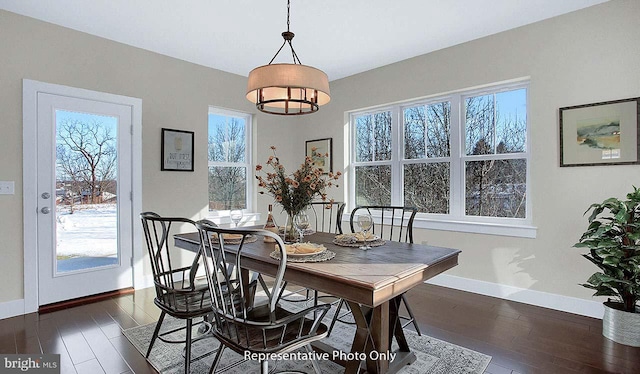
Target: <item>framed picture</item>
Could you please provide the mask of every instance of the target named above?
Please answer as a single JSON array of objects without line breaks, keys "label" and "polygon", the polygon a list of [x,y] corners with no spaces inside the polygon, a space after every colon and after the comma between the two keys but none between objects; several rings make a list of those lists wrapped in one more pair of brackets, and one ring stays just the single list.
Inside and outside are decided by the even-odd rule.
[{"label": "framed picture", "polygon": [[640,111],[640,98],[627,99],[559,108],[560,136],[560,167],[635,164],[640,164],[640,123],[638,115]]},{"label": "framed picture", "polygon": [[324,174],[326,174],[333,171],[332,162],[332,138],[325,138],[323,139],[310,140],[305,142],[305,155],[311,157],[313,161],[315,166],[323,169]]},{"label": "framed picture", "polygon": [[162,128],[161,153],[161,171],[194,171],[193,154],[194,156],[194,132]]}]

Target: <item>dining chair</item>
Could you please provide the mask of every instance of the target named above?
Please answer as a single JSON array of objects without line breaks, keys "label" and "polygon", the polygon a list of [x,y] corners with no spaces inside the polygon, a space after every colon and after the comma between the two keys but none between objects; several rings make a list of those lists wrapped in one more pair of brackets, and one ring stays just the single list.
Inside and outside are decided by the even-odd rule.
[{"label": "dining chair", "polygon": [[[310,214],[308,214],[310,218],[311,227],[313,227],[315,232],[320,232],[342,234],[342,217],[345,206],[345,202],[337,202],[319,201],[310,203]],[[304,287],[299,289],[293,290],[280,298],[283,300],[293,302],[305,302],[313,299],[316,306],[318,298],[317,291]],[[288,285],[285,281],[285,287]]]},{"label": "dining chair", "polygon": [[318,202],[311,202],[310,207],[311,212],[310,216],[312,224],[315,224],[315,232],[322,232],[339,234],[343,234],[342,225],[342,217],[345,206],[345,202],[338,202],[334,201],[333,203],[326,201],[320,201]]},{"label": "dining chair", "polygon": [[[282,354],[304,347],[308,353],[313,352],[310,343],[324,338],[329,328],[321,322],[331,305],[319,305],[310,307],[298,312],[289,311],[278,305],[278,298],[284,285],[283,279],[287,264],[287,254],[282,239],[274,233],[266,230],[248,229],[232,229],[215,227],[206,222],[197,222],[196,226],[198,230],[201,244],[202,258],[208,283],[213,310],[214,322],[212,328],[213,334],[221,343],[209,372],[214,373],[220,362],[224,350],[228,348],[242,355],[267,353]],[[263,303],[254,303],[250,288],[243,283],[243,266],[245,258],[244,253],[253,236],[260,242],[265,236],[275,240],[274,251],[271,257],[278,262],[277,270]],[[239,244],[225,244],[225,236],[230,234],[240,236]],[[268,361],[260,359],[261,373],[268,374]],[[321,373],[318,363],[312,358],[311,362],[315,373]],[[212,261],[205,261],[208,257]]]},{"label": "dining chair", "polygon": [[[200,261],[200,252],[195,257],[190,266],[179,266],[172,254],[173,250],[173,236],[177,230],[184,231],[196,231],[195,222],[187,218],[171,217],[163,217],[153,212],[145,212],[140,214],[146,243],[151,264],[156,295],[154,302],[161,312],[145,357],[149,358],[157,338],[167,343],[176,343],[185,344],[185,373],[190,373],[191,355],[191,344],[203,337],[210,328],[210,324],[206,323],[206,316],[212,312],[212,306],[207,282],[198,282],[196,277]],[[160,330],[166,314],[178,319],[186,320],[186,326],[161,333]],[[186,340],[171,340],[165,336],[185,328]],[[193,326],[204,323],[207,328],[199,331],[203,335],[194,340],[192,330]],[[203,317],[203,321],[193,324],[194,319]]]},{"label": "dining chair", "polygon": [[[356,232],[354,225],[356,218],[359,213],[366,212],[370,214],[374,217],[372,231],[373,234],[378,236],[382,239],[387,240],[408,243],[413,243],[413,225],[415,217],[417,213],[417,208],[412,207],[400,206],[369,205],[367,206],[359,206],[352,210],[350,217],[350,226],[351,232]],[[405,294],[402,293],[400,307],[404,304],[407,314],[397,316],[403,321],[402,328],[412,324],[420,337],[421,331],[407,300]],[[342,306],[349,306],[341,298],[333,317],[329,329],[329,335],[337,321],[350,324],[352,322],[342,319],[352,312],[348,311],[341,313]]]},{"label": "dining chair", "polygon": [[[381,239],[399,242],[409,243],[413,243],[413,224],[418,209],[413,207],[397,206],[369,205],[371,206],[358,206],[351,212],[350,219],[350,226],[351,232],[357,232],[354,228],[355,218],[358,214],[365,211],[374,217],[373,225],[371,232],[378,235]],[[378,223],[375,221],[379,218]]]}]

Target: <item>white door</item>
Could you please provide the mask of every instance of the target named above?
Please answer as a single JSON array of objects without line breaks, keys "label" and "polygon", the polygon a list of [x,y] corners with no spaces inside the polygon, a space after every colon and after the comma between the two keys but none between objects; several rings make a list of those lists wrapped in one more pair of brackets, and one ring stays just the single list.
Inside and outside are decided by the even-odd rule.
[{"label": "white door", "polygon": [[124,288],[132,287],[132,170],[131,153],[132,106],[39,92],[37,98],[37,200],[38,305],[42,305]]}]

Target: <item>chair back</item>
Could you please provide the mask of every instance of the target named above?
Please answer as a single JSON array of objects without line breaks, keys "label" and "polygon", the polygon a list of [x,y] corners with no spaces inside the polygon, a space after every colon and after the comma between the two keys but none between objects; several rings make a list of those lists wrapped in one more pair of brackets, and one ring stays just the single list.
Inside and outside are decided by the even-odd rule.
[{"label": "chair back", "polygon": [[200,252],[196,256],[190,266],[181,266],[173,259],[173,235],[185,231],[195,231],[195,222],[187,218],[173,217],[163,217],[153,212],[145,212],[140,214],[146,244],[151,265],[156,293],[156,304],[163,309],[173,314],[186,313],[202,308],[208,301],[203,296],[200,300],[194,299],[194,294],[202,295],[195,290],[195,278],[199,264]]},{"label": "chair back", "polygon": [[413,225],[415,216],[417,213],[417,208],[400,206],[392,206],[372,205],[370,206],[359,206],[353,209],[350,218],[350,227],[352,232],[356,232],[354,228],[354,220],[357,214],[365,211],[371,214],[374,222],[371,233],[379,235],[383,239],[400,242],[413,243]]},{"label": "chair back", "polygon": [[312,220],[312,225],[315,221],[315,232],[322,232],[339,234],[343,234],[342,225],[342,217],[346,203],[340,202],[332,202],[334,203],[324,202],[312,202],[310,205],[311,214],[309,214]]},{"label": "chair back", "polygon": [[[327,335],[327,326],[321,323],[331,305],[324,304],[310,307],[298,312],[288,311],[277,304],[284,286],[283,278],[286,270],[287,252],[282,239],[274,233],[266,230],[218,228],[207,222],[200,221],[195,224],[199,232],[202,253],[201,260],[204,265],[213,312],[212,334],[222,343],[209,372],[215,372],[224,348],[227,347],[242,355],[247,352],[258,353],[281,353],[291,351],[304,346],[311,352],[310,342],[321,339]],[[267,303],[254,305],[253,300],[256,282],[249,282],[249,269],[252,262],[255,266],[256,256],[261,256],[266,246],[277,264],[276,272],[268,271],[273,278],[271,286],[261,281],[266,295]],[[268,373],[267,364],[261,360],[262,373]],[[264,242],[265,237],[273,238],[274,244]],[[243,265],[247,259],[250,263],[245,268]],[[264,263],[258,259],[257,264]]]},{"label": "chair back", "polygon": [[[215,227],[206,222],[198,221],[196,225],[200,235],[202,258],[211,296],[215,320],[214,333],[228,345],[236,350],[240,347],[249,348],[267,348],[269,344],[265,335],[256,333],[257,329],[262,331],[266,325],[276,325],[277,320],[276,316],[277,296],[281,293],[283,286],[283,278],[286,267],[286,252],[284,244],[279,236],[266,230],[243,229],[231,229]],[[264,235],[275,239],[274,251],[279,254],[278,269],[274,277],[272,284],[266,292],[267,304],[259,314],[252,313],[253,309],[252,300],[254,289],[249,289],[243,280],[242,268],[247,241],[253,241],[253,237],[257,237],[257,241],[263,242]],[[233,244],[227,244],[224,237],[229,242],[233,236]]]}]

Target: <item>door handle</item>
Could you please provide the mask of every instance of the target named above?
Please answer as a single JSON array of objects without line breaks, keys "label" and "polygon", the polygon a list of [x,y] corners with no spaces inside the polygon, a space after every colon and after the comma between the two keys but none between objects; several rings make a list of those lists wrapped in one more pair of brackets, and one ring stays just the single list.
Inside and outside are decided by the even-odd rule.
[{"label": "door handle", "polygon": [[49,214],[50,212],[50,208],[48,207],[44,207],[40,209],[41,213],[45,214]]}]

